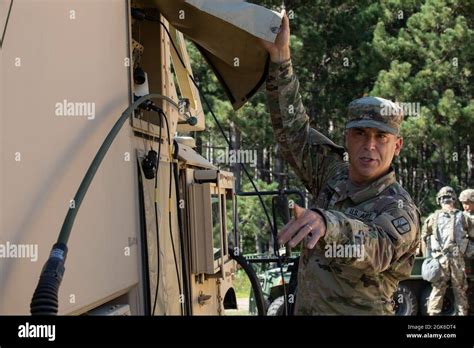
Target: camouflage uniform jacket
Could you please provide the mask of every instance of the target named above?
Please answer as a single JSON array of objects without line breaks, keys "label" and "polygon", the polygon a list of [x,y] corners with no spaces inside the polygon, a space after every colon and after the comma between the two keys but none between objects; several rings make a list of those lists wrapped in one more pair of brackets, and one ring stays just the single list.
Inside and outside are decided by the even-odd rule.
[{"label": "camouflage uniform jacket", "polygon": [[[471,226],[474,226],[474,212],[470,212],[464,211],[463,213],[466,217],[466,218],[470,220],[471,224]],[[473,234],[474,236],[474,233],[472,233]]]},{"label": "camouflage uniform jacket", "polygon": [[464,215],[469,221],[470,228],[468,234],[469,235],[468,240],[468,245],[465,253],[465,257],[470,258],[474,258],[474,212],[470,212],[464,211],[463,213]]},{"label": "camouflage uniform jacket", "polygon": [[[393,314],[392,296],[396,289],[399,281],[410,276],[419,242],[419,213],[410,196],[397,182],[392,167],[389,173],[364,187],[353,186],[348,178],[348,163],[343,160],[344,149],[334,143],[309,125],[309,119],[302,104],[297,77],[293,73],[291,59],[281,64],[270,63],[267,85],[267,95],[275,137],[281,146],[281,153],[316,199],[316,209],[326,220],[326,234],[313,250],[303,249],[300,259],[296,300],[296,314],[308,315],[321,314],[372,315]],[[347,257],[355,254],[340,254],[333,252],[347,246],[362,252],[362,257]]]}]

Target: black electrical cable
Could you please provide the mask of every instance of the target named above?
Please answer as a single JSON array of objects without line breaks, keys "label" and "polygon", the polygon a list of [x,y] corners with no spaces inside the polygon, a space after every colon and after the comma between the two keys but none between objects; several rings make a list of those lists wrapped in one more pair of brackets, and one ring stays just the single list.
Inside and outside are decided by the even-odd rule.
[{"label": "black electrical cable", "polygon": [[[179,292],[179,300],[181,307],[181,314],[184,314],[184,301],[181,300],[181,296],[183,296],[182,288],[178,264],[176,255],[176,251],[174,243],[174,240],[172,232],[172,222],[171,209],[169,209],[168,214],[169,230],[175,266],[177,276]],[[165,113],[161,110],[158,110],[165,122],[167,133],[167,139],[169,150],[170,159],[169,176],[169,207],[171,207],[172,193],[172,178],[173,164],[171,147],[169,127],[168,121]]]},{"label": "black electrical cable", "polygon": [[[284,302],[284,313],[287,317],[288,315],[288,304],[286,300],[287,296],[285,287],[284,276],[283,267],[281,263],[281,259],[279,258],[277,263],[279,268],[280,268],[280,276],[282,277],[283,281],[283,292],[285,301]],[[272,200],[272,215],[274,218],[274,226],[277,226],[276,212],[275,207],[274,200]]]},{"label": "black electrical cable", "polygon": [[156,281],[155,294],[152,315],[155,315],[155,311],[156,307],[158,294],[160,278],[160,250],[159,231],[158,214],[157,199],[156,195],[158,184],[158,180],[160,161],[161,155],[162,133],[162,129],[163,123],[162,118],[160,113],[160,125],[158,143],[158,148],[157,161],[155,175],[155,182],[154,189],[155,187],[154,198],[155,224],[156,231],[157,249],[157,274]]},{"label": "black electrical cable", "polygon": [[[204,94],[192,76],[188,72],[188,76],[199,91],[205,102],[205,103],[214,119],[224,139],[229,146],[229,150],[233,150],[231,143],[217,118],[214,113],[210,104],[207,100]],[[263,209],[267,219],[267,221],[275,238],[276,236],[276,232],[274,229],[271,219],[261,196],[250,174],[243,163],[239,163],[247,176],[258,196]],[[167,33],[174,49],[181,63],[187,72],[187,68],[174,43],[168,30],[163,22],[159,21]],[[278,251],[278,248],[274,249]]]},{"label": "black electrical cable", "polygon": [[[271,230],[272,235],[274,242],[274,252],[278,259],[278,266],[280,269],[280,274],[282,278],[283,285],[283,289],[285,301],[285,308],[287,308],[286,304],[288,299],[287,300],[286,286],[285,282],[281,256],[279,252],[279,246],[277,240],[277,231],[273,225],[270,217],[262,197],[259,191],[250,174],[244,164],[240,163],[241,167],[248,178],[258,197]],[[224,139],[229,146],[229,150],[233,150],[232,145],[221,125],[214,113],[210,104],[202,91],[194,79],[192,75],[187,72],[188,76],[196,87],[200,93],[207,107],[220,131]],[[158,21],[162,26],[165,30],[174,49],[182,65],[185,69],[187,71],[187,68],[179,52],[176,47],[169,31],[165,24],[158,19],[152,17],[146,16],[145,18],[152,21]]]},{"label": "black electrical cable", "polygon": [[[157,159],[158,162],[156,166],[155,179],[155,196],[156,194],[158,173],[160,156],[161,155],[162,133],[163,121],[164,119],[167,131],[167,138],[170,164],[169,171],[169,194],[168,196],[169,208],[171,207],[172,193],[173,159],[172,149],[170,139],[170,134],[168,120],[166,115],[161,108],[157,107],[152,101],[146,101],[142,107],[143,109],[156,112],[160,115],[160,124],[159,141]],[[188,285],[188,280],[184,278],[188,275],[183,261],[182,268],[181,280],[180,276],[176,254],[176,250],[174,242],[172,226],[171,209],[168,210],[168,222],[176,272],[178,282],[179,294],[179,299],[181,310],[181,314],[192,312],[189,307],[190,305],[189,297],[190,291]],[[159,246],[159,229],[157,219],[155,219],[157,234],[158,255],[157,262],[159,267],[159,255],[160,251]],[[159,279],[158,277],[155,292],[155,299],[153,311],[155,310],[159,284]],[[157,209],[156,198],[155,201],[155,213],[157,218]],[[185,287],[183,295],[182,289],[182,284]],[[178,224],[181,217],[178,213]],[[181,250],[183,250],[183,245],[181,245]],[[182,252],[183,258],[184,256],[184,252]],[[185,238],[180,237],[181,240]]]},{"label": "black electrical cable", "polygon": [[264,316],[266,315],[266,311],[264,297],[260,282],[253,268],[245,258],[241,254],[236,255],[233,249],[229,247],[229,253],[232,259],[233,259],[243,268],[247,275],[251,283],[252,288],[255,299],[257,310],[259,315]]},{"label": "black electrical cable", "polygon": [[185,301],[184,303],[186,311],[186,315],[191,315],[191,308],[190,287],[189,280],[190,282],[189,274],[186,261],[185,263],[184,261],[186,258],[185,243],[184,245],[185,236],[182,216],[180,204],[180,196],[181,198],[179,187],[179,170],[177,160],[178,160],[179,148],[178,144],[176,140],[174,140],[173,169],[175,185],[176,203],[177,215],[178,221],[178,225],[180,240],[180,248],[182,259],[181,265],[183,278],[183,288],[185,297]]},{"label": "black electrical cable", "polygon": [[[155,212],[155,223],[157,234],[157,252],[158,250],[157,263],[158,267],[157,274],[157,283],[155,289],[155,295],[153,309],[153,313],[155,312],[159,286],[160,247],[159,235],[158,210],[156,200],[157,185],[158,179],[161,152],[163,120],[167,130],[167,140],[168,144],[170,165],[169,170],[169,189],[168,196],[169,208],[171,208],[172,192],[172,180],[174,163],[173,158],[168,120],[166,115],[161,108],[157,107],[153,102],[147,101],[142,107],[143,109],[156,112],[160,115],[160,125],[157,161],[155,172],[155,198],[154,202]],[[191,312],[190,308],[189,297],[190,292],[188,287],[186,267],[184,261],[182,264],[182,269],[181,280],[180,276],[176,254],[176,249],[174,243],[172,224],[171,209],[168,210],[168,223],[175,265],[179,291],[179,299],[181,310],[181,314],[186,314]],[[183,245],[181,245],[181,252],[184,258]],[[185,286],[184,295],[182,291],[182,286]],[[181,216],[178,212],[178,224]],[[184,240],[180,234],[180,239]],[[182,296],[186,297],[182,300]]]},{"label": "black electrical cable", "polygon": [[141,167],[140,162],[137,158],[137,169],[139,202],[140,240],[140,246],[143,251],[140,256],[141,256],[141,261],[143,265],[142,270],[143,281],[144,285],[143,288],[144,308],[145,308],[144,312],[145,317],[150,315],[151,305],[150,276],[148,261],[149,260],[148,251],[147,231],[145,207],[145,202],[144,187],[143,178],[141,172]]},{"label": "black electrical cable", "polygon": [[[287,300],[286,286],[285,282],[281,256],[279,253],[279,246],[277,240],[277,233],[276,229],[272,224],[272,222],[262,197],[250,174],[244,164],[240,163],[241,167],[248,178],[258,197],[271,230],[274,242],[274,252],[278,259],[278,265],[280,269],[280,274],[282,278],[285,303],[286,304]],[[134,18],[141,20],[147,20],[159,22],[165,30],[176,53],[182,65],[187,72],[187,68],[166,26],[161,20],[148,15],[138,9],[132,9]],[[188,71],[188,77],[189,77],[198,90],[202,97],[222,135],[228,145],[231,151],[233,148],[230,141],[227,137],[220,123],[214,113],[209,103],[204,94],[194,79]]]},{"label": "black electrical cable", "polygon": [[58,295],[59,289],[65,270],[65,263],[68,251],[67,244],[74,222],[83,200],[94,177],[101,163],[117,135],[125,122],[131,115],[133,111],[143,103],[154,98],[159,98],[165,100],[176,108],[180,108],[171,98],[158,94],[148,94],[139,98],[130,105],[121,115],[107,135],[96,154],[81,182],[73,200],[74,204],[70,206],[67,213],[56,242],[53,246],[50,255],[42,269],[38,283],[31,300],[30,307],[30,311],[32,315],[56,315],[58,311]]}]

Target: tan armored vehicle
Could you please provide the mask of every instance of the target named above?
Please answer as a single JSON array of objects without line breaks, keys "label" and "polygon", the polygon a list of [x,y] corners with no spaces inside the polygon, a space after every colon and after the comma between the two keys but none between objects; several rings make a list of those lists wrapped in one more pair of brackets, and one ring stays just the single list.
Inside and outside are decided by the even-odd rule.
[{"label": "tan armored vehicle", "polygon": [[[224,314],[224,309],[237,307],[232,281],[238,265],[230,253],[239,253],[239,238],[235,223],[236,197],[232,173],[220,170],[196,152],[193,134],[205,129],[204,114],[200,96],[193,79],[183,33],[196,44],[225,88],[235,109],[243,105],[263,83],[267,56],[256,42],[257,36],[271,39],[280,18],[271,11],[249,4],[242,6],[240,18],[228,18],[225,7],[209,8],[209,1],[40,1],[0,1],[0,28],[2,36],[0,55],[1,178],[0,185],[0,314],[38,314],[181,315]],[[242,29],[246,21],[258,23],[258,28]]]}]

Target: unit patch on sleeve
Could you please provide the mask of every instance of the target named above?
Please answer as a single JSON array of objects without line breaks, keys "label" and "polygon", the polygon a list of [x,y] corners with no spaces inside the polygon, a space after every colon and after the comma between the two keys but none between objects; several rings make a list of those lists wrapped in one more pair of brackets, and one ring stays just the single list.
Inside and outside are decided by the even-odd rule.
[{"label": "unit patch on sleeve", "polygon": [[411,228],[410,224],[406,218],[402,216],[391,221],[394,226],[400,234],[403,234],[408,232],[412,229]]}]

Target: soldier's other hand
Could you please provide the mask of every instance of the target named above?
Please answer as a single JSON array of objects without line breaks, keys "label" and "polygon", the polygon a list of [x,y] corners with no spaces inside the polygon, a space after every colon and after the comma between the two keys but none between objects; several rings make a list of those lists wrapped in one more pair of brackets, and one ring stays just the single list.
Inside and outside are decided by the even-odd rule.
[{"label": "soldier's other hand", "polygon": [[295,204],[294,209],[294,218],[282,228],[278,235],[278,240],[279,244],[284,244],[288,242],[288,244],[292,249],[302,241],[306,239],[305,248],[312,249],[316,245],[320,238],[324,236],[326,232],[326,226],[323,217],[318,213],[311,210],[305,209]]},{"label": "soldier's other hand", "polygon": [[260,40],[263,47],[267,50],[270,55],[271,62],[280,63],[290,58],[290,34],[289,19],[285,11],[286,10],[282,10],[283,17],[281,26],[278,34],[276,38],[275,43],[261,39]]}]

